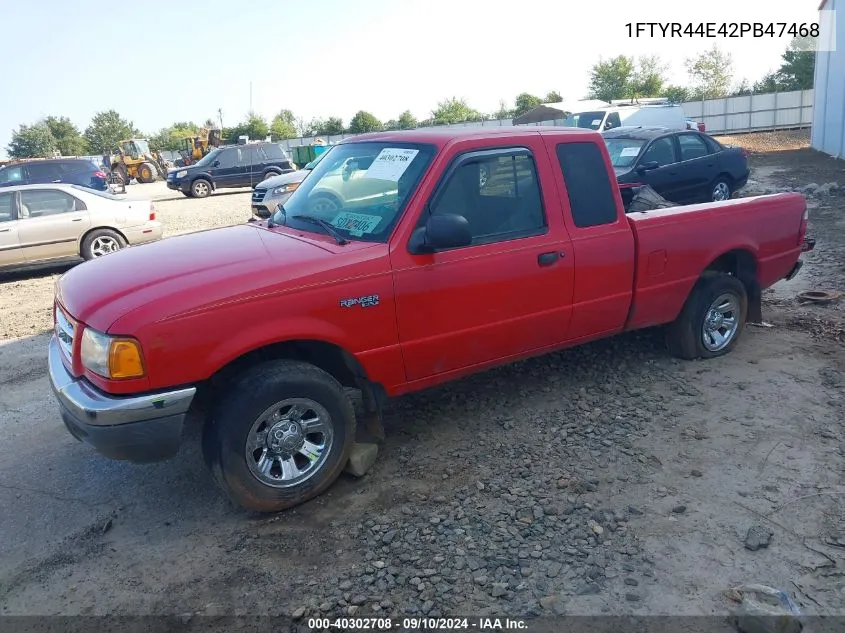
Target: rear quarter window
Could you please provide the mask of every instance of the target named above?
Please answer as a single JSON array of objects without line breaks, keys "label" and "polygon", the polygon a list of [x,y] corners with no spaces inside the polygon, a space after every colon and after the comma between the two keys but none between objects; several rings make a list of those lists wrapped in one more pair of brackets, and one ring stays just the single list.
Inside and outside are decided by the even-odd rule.
[{"label": "rear quarter window", "polygon": [[586,228],[615,222],[619,216],[613,188],[618,185],[611,181],[607,166],[599,148],[595,143],[586,142],[558,143],[556,151],[566,188],[575,227]]},{"label": "rear quarter window", "polygon": [[268,160],[277,160],[286,158],[286,154],[280,145],[272,143],[262,146],[263,151]]}]

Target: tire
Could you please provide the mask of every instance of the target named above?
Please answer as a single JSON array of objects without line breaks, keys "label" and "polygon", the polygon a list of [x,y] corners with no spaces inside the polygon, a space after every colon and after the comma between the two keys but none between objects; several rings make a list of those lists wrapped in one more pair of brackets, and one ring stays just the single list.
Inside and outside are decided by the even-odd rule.
[{"label": "tire", "polygon": [[709,190],[709,200],[705,200],[708,202],[713,202],[722,201],[730,199],[733,193],[732,182],[727,176],[718,176],[711,184]]},{"label": "tire", "polygon": [[210,182],[203,178],[199,178],[193,182],[191,186],[191,197],[204,198],[211,194],[212,186]]},{"label": "tire", "polygon": [[87,235],[84,239],[81,246],[81,256],[87,260],[98,258],[126,247],[127,243],[125,239],[118,232],[108,229],[96,229]]},{"label": "tire", "polygon": [[342,208],[342,202],[333,195],[326,193],[318,193],[311,196],[308,204],[309,212],[312,213],[320,213],[324,211],[340,211]]},{"label": "tire", "polygon": [[137,178],[140,183],[150,183],[155,182],[157,171],[153,165],[147,162],[143,162],[137,169]]},{"label": "tire", "polygon": [[262,179],[263,180],[280,175],[281,175],[281,172],[274,170],[268,170],[267,172],[263,174]]},{"label": "tire", "polygon": [[[674,356],[688,360],[699,358],[714,358],[729,353],[737,344],[745,325],[748,308],[748,301],[745,286],[736,277],[723,273],[705,273],[696,284],[677,319],[666,328],[666,340],[670,353]],[[714,338],[716,332],[726,338],[719,342]],[[725,324],[726,319],[734,319],[730,325]],[[723,321],[719,319],[718,314],[722,315]]]},{"label": "tire", "polygon": [[[264,513],[277,512],[296,506],[321,494],[336,480],[347,463],[354,440],[356,420],[353,406],[340,383],[323,370],[305,362],[282,360],[263,363],[248,370],[222,395],[204,429],[202,444],[204,459],[217,484],[234,503],[246,509]],[[304,435],[298,421],[309,420],[316,426],[315,418],[324,421],[319,432]],[[262,474],[257,467],[263,455],[272,455],[272,461]],[[300,451],[310,449],[305,444],[291,448],[304,439],[311,443],[309,457]],[[290,465],[291,461],[301,471],[298,483]],[[288,405],[300,406],[299,414],[293,413]],[[247,453],[247,444],[256,446],[255,451]],[[282,467],[282,459],[288,461],[287,472]],[[274,430],[275,442],[268,434]]]}]

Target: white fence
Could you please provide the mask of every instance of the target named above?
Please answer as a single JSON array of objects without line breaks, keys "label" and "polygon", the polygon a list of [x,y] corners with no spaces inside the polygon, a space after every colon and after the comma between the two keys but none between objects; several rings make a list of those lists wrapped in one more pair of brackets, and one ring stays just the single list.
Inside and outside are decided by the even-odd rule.
[{"label": "white fence", "polygon": [[[810,127],[812,121],[813,89],[809,90],[761,94],[686,102],[682,104],[685,113],[688,118],[705,124],[707,133],[717,134],[742,133],[806,127]],[[319,138],[330,144],[352,135],[348,134],[306,137],[279,141],[287,148],[303,145],[309,145]],[[504,127],[513,125],[512,119],[495,119],[449,125],[443,127]],[[563,119],[529,124],[531,126],[547,126],[562,125]]]},{"label": "white fence", "polygon": [[688,102],[683,104],[685,114],[691,119],[703,122],[708,132],[715,134],[737,133],[806,127],[812,124],[813,90],[807,90],[776,93],[770,93]]}]

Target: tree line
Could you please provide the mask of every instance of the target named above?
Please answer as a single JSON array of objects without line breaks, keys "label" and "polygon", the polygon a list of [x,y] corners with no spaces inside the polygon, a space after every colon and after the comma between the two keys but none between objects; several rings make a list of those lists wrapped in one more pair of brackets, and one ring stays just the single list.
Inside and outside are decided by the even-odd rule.
[{"label": "tree line", "polygon": [[[621,56],[599,61],[590,70],[588,97],[605,101],[651,97],[664,97],[674,102],[813,88],[815,53],[808,38],[795,38],[782,56],[780,67],[751,84],[745,78],[735,84],[732,56],[715,46],[695,57],[684,60],[690,83],[683,86],[670,84],[667,79],[668,65],[658,56],[631,57]],[[465,99],[453,97],[440,101],[427,119],[418,121],[408,109],[393,119],[382,122],[372,113],[362,110],[357,112],[346,125],[341,117],[304,119],[288,109],[283,109],[270,120],[253,113],[235,126],[223,128],[221,137],[227,142],[236,142],[239,136],[245,135],[252,139],[271,137],[275,140],[292,138],[362,133],[385,130],[403,130],[426,126],[511,118],[524,114],[540,104],[560,102],[564,99],[559,92],[552,90],[542,97],[525,92],[516,96],[512,106],[502,100],[496,113],[484,113],[471,107]],[[87,127],[81,131],[66,117],[49,116],[31,125],[20,125],[13,133],[7,152],[13,158],[45,157],[55,155],[99,155],[114,151],[119,141],[142,135],[135,125],[113,109],[96,113]],[[151,149],[176,151],[183,147],[184,139],[199,134],[200,127],[217,127],[214,120],[208,119],[201,125],[191,122],[176,122],[149,137]]]}]

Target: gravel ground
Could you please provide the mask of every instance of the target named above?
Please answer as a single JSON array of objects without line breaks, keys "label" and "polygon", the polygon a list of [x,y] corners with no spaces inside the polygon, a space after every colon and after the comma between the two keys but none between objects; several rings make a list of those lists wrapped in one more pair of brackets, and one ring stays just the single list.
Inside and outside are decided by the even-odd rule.
[{"label": "gravel ground", "polygon": [[[391,402],[386,414],[387,441],[373,470],[360,480],[344,477],[321,498],[275,517],[248,517],[221,499],[203,468],[194,424],[179,459],[145,467],[104,460],[70,438],[59,424],[44,372],[44,334],[33,335],[17,319],[40,318],[34,332],[49,327],[49,297],[55,273],[22,275],[2,283],[3,340],[0,344],[0,503],[6,517],[0,526],[0,614],[287,614],[299,619],[315,615],[494,614],[515,617],[542,614],[724,614],[732,605],[723,592],[740,583],[763,583],[788,591],[808,613],[845,614],[845,581],[841,572],[844,486],[842,305],[798,305],[793,294],[809,287],[843,289],[843,194],[811,197],[811,230],[820,240],[798,279],[767,294],[765,318],[773,327],[749,327],[734,353],[710,362],[681,362],[667,357],[658,332],[646,331],[512,365]],[[750,193],[795,183],[845,181],[844,164],[805,149],[756,155]],[[159,199],[158,207],[169,233],[247,219],[248,194],[237,193],[203,201]]]}]

